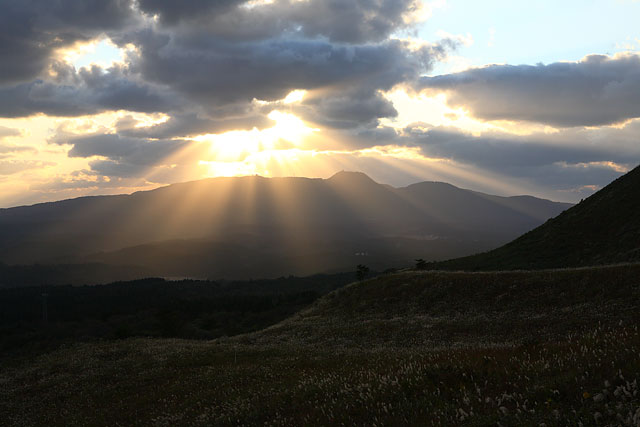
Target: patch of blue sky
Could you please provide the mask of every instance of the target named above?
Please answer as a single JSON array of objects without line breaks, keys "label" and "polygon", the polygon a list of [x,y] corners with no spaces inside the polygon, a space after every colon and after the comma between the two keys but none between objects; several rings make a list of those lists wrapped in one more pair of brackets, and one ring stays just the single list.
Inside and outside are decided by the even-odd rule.
[{"label": "patch of blue sky", "polygon": [[109,67],[114,62],[118,62],[122,60],[122,51],[107,39],[103,39],[95,44],[84,48],[82,52],[72,60],[73,65],[78,69],[83,67],[87,67],[92,64],[96,64],[105,67]]},{"label": "patch of blue sky", "polygon": [[[448,0],[444,6],[435,8],[431,17],[418,29],[418,37],[432,41],[441,37],[443,32],[456,35],[471,35],[473,43],[459,48],[453,55],[459,58],[456,65],[459,69],[461,60],[470,66],[478,66],[495,63],[512,65],[525,64],[550,63],[560,61],[576,61],[590,54],[612,54],[628,50],[640,51],[640,0],[550,0],[530,1],[486,0]],[[434,75],[452,71],[454,62],[439,64],[430,74]]]}]

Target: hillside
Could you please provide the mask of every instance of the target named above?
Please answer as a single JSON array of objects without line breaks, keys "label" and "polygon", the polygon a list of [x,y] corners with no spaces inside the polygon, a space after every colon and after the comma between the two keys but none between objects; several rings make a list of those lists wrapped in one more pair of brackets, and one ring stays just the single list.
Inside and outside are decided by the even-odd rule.
[{"label": "hillside", "polygon": [[637,324],[640,320],[640,263],[626,266],[557,270],[545,270],[538,272],[414,272],[400,273],[355,283],[329,294],[308,309],[279,324],[250,336],[242,336],[241,341],[264,345],[291,342],[322,347],[352,347],[365,348],[389,346],[395,348],[426,346],[432,348],[483,345],[510,345],[558,340],[568,333],[586,330],[595,325]]},{"label": "hillside", "polygon": [[304,311],[264,331],[209,342],[180,340],[134,339],[77,344],[41,356],[4,360],[0,367],[0,417],[11,425],[281,425],[488,425],[637,425],[640,420],[640,333],[638,329],[640,308],[640,265],[535,272],[483,273],[414,272],[401,273],[356,283],[329,294]]},{"label": "hillside", "polygon": [[484,270],[535,269],[599,265],[640,261],[640,165],[582,202],[513,241],[497,249],[481,254],[429,265],[428,268],[453,270]]},{"label": "hillside", "polygon": [[210,179],[174,185],[129,195],[89,197],[0,210],[0,262],[7,264],[96,264],[135,267],[155,275],[207,278],[227,278],[276,277],[289,274],[306,275],[321,272],[351,271],[355,265],[363,263],[375,269],[412,265],[414,258],[443,259],[466,255],[495,247],[538,225],[551,216],[555,216],[571,205],[532,198],[524,206],[520,197],[498,197],[461,189],[447,184],[426,182],[399,189],[376,183],[363,173],[341,172],[328,179],[240,177]]}]

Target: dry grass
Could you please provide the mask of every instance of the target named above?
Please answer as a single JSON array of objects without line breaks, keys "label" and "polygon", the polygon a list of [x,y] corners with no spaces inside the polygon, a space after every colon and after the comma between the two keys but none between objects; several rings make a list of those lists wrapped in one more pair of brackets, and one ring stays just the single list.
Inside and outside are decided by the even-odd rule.
[{"label": "dry grass", "polygon": [[141,339],[73,345],[39,357],[12,361],[0,369],[0,418],[7,425],[493,425],[640,425],[640,333],[638,329],[638,266],[556,272],[480,274],[452,273],[401,274],[355,284],[329,295],[304,312],[263,332],[211,342]]}]

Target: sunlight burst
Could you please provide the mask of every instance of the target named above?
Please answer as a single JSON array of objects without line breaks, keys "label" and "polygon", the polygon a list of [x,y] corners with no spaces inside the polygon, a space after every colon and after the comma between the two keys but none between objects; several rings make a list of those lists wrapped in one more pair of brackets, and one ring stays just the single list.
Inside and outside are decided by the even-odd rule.
[{"label": "sunlight burst", "polygon": [[[304,138],[318,130],[309,127],[300,119],[292,114],[274,110],[267,116],[276,123],[273,127],[261,130],[255,128],[249,131],[231,131],[220,134],[210,134],[198,136],[193,140],[209,143],[209,157],[202,160],[202,164],[209,164],[211,172],[215,175],[235,175],[255,172],[255,168],[242,166],[251,158],[256,159],[258,153],[263,160],[266,154],[269,158],[274,152],[295,148],[303,142]],[[223,163],[229,164],[223,167]]]}]

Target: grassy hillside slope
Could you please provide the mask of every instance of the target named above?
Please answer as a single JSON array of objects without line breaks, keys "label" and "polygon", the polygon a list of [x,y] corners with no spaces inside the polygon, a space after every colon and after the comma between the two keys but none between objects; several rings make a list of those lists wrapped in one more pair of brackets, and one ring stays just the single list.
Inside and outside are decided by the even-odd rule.
[{"label": "grassy hillside slope", "polygon": [[636,167],[587,199],[517,239],[497,249],[476,255],[433,264],[428,268],[476,270],[535,269],[565,267],[571,267],[640,261],[640,167]]},{"label": "grassy hillside slope", "polygon": [[401,273],[354,284],[325,296],[306,311],[262,332],[210,342],[139,339],[73,345],[36,358],[5,360],[0,366],[0,418],[11,425],[336,425],[545,425],[637,425],[640,420],[640,331],[640,265],[536,272],[489,273]]},{"label": "grassy hillside slope", "polygon": [[323,347],[354,347],[369,348],[373,346],[411,347],[416,346],[441,347],[501,345],[511,345],[562,339],[567,333],[587,330],[597,323],[610,325],[640,322],[640,264],[608,267],[537,271],[491,272],[412,272],[395,274],[352,284],[327,295],[309,308],[279,324],[255,334],[240,337],[244,342],[263,344],[294,342]]}]

